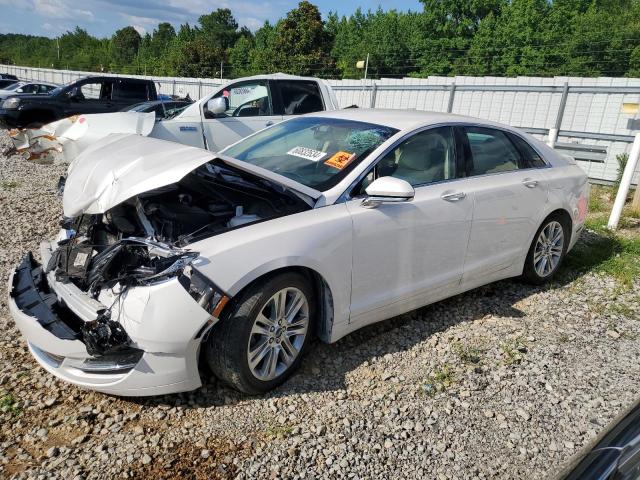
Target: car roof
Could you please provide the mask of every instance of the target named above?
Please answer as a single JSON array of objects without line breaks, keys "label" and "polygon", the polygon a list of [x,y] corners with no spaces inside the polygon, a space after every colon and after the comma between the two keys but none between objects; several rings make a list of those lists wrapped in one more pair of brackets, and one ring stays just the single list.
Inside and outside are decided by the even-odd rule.
[{"label": "car roof", "polygon": [[53,83],[42,81],[34,80],[30,80],[32,81],[22,81],[18,82],[21,83],[23,85],[29,85],[33,84],[40,85],[44,85],[56,87],[59,85]]},{"label": "car roof", "polygon": [[151,100],[143,102],[141,102],[137,105],[141,104],[145,104],[152,105],[168,103],[184,103],[191,104],[192,102],[182,99],[159,99],[157,100]]},{"label": "car roof", "polygon": [[512,127],[487,120],[471,117],[448,113],[426,111],[410,110],[386,109],[346,108],[346,109],[313,113],[306,116],[333,118],[365,122],[390,127],[399,130],[415,129],[421,126],[426,126],[443,123],[469,123],[481,125],[494,126],[512,130]]},{"label": "car roof", "polygon": [[227,85],[233,83],[237,81],[256,80],[304,80],[319,81],[319,79],[315,77],[307,77],[287,74],[279,72],[278,73],[257,75],[246,77],[239,78],[225,83]]}]

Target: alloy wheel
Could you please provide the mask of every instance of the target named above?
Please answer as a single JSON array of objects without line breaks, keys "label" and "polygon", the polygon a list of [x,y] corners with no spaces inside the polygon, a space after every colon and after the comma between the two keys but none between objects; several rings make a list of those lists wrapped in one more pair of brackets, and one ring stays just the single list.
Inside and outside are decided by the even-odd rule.
[{"label": "alloy wheel", "polygon": [[549,276],[556,268],[561,260],[564,244],[564,233],[562,225],[556,220],[550,222],[541,230],[536,242],[534,250],[533,259],[534,267],[537,274],[541,277]]},{"label": "alloy wheel", "polygon": [[287,287],[276,292],[263,306],[254,321],[249,337],[247,357],[249,367],[253,375],[258,379],[264,381],[272,380],[283,374],[293,363],[299,355],[305,340],[309,325],[309,303],[302,291],[293,287]]}]

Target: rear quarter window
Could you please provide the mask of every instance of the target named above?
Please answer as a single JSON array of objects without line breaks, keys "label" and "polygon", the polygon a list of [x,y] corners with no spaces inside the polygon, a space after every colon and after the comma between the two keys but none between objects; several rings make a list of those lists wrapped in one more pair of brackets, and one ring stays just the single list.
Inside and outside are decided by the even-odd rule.
[{"label": "rear quarter window", "polygon": [[521,154],[525,165],[530,168],[541,168],[546,166],[546,163],[533,147],[526,141],[517,135],[509,134],[509,136],[513,142],[514,142]]}]

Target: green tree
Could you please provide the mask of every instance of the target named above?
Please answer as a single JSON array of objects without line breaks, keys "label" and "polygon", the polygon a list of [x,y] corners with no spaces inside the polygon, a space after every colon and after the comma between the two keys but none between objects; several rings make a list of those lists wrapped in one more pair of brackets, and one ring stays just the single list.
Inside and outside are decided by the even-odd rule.
[{"label": "green tree", "polygon": [[158,25],[157,29],[154,29],[153,34],[150,38],[150,55],[156,57],[166,54],[171,44],[176,37],[176,32],[174,28],[171,24],[165,22]]},{"label": "green tree", "polygon": [[112,48],[112,58],[116,64],[121,66],[130,64],[136,58],[141,41],[141,36],[132,26],[128,26],[116,31],[111,40]]},{"label": "green tree", "polygon": [[298,4],[298,7],[290,11],[277,25],[273,48],[277,54],[274,59],[274,65],[277,69],[290,73],[302,75],[314,75],[333,71],[333,60],[330,55],[332,39],[323,22],[318,8],[314,5],[305,0]]}]

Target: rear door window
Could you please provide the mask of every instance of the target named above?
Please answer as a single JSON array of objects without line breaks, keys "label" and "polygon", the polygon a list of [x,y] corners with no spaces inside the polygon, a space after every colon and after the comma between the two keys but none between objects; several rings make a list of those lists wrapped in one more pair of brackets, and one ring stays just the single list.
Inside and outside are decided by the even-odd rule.
[{"label": "rear door window", "polygon": [[496,129],[481,127],[464,127],[464,131],[467,139],[471,156],[469,168],[471,176],[490,174],[517,170],[523,167],[520,153],[505,132]]},{"label": "rear door window", "polygon": [[324,110],[324,105],[319,87],[316,81],[290,80],[279,80],[274,83],[276,83],[280,99],[280,104],[278,107],[281,111],[275,113],[285,115],[300,115]]},{"label": "rear door window", "polygon": [[148,86],[146,83],[138,82],[120,81],[116,81],[114,85],[113,94],[113,100],[132,101],[148,100]]}]

